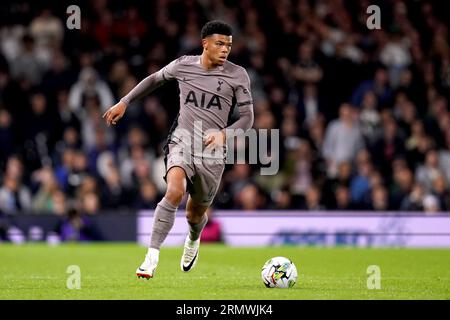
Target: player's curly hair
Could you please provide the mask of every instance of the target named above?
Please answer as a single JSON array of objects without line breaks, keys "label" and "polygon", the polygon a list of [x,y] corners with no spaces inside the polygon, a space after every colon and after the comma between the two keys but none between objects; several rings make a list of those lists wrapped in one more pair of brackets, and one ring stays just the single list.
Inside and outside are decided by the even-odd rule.
[{"label": "player's curly hair", "polygon": [[232,30],[231,26],[224,22],[219,20],[214,20],[206,23],[203,27],[201,31],[201,39],[203,39],[213,34],[218,34],[222,35],[231,36],[232,34]]}]

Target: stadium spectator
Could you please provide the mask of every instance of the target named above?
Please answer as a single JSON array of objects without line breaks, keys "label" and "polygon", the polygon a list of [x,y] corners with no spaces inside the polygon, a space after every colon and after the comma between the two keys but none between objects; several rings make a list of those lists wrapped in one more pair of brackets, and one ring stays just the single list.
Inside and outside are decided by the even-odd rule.
[{"label": "stadium spectator", "polygon": [[338,165],[337,176],[333,178],[327,177],[324,182],[322,190],[323,196],[323,202],[327,208],[332,208],[336,206],[336,202],[335,195],[338,186],[343,185],[349,187],[353,175],[351,162],[347,161],[342,162]]},{"label": "stadium spectator", "polygon": [[332,209],[341,211],[354,210],[361,208],[354,204],[351,199],[351,195],[348,186],[347,186],[343,184],[342,185],[338,185],[335,192],[335,201],[336,205],[332,207],[328,207],[327,209]]},{"label": "stadium spectator", "polygon": [[101,208],[106,209],[122,209],[127,204],[131,203],[131,197],[129,191],[125,188],[121,182],[121,178],[118,169],[114,167],[111,167],[101,182],[100,188],[101,196],[100,195]]},{"label": "stadium spectator", "polygon": [[33,36],[36,41],[37,46],[47,50],[54,47],[58,47],[61,45],[64,35],[64,29],[61,20],[54,16],[49,8],[44,8],[37,17],[32,20],[29,27],[31,35]]},{"label": "stadium spectator", "polygon": [[19,179],[12,177],[6,174],[3,178],[3,184],[0,190],[0,210],[7,214],[15,214],[19,212],[28,212],[31,208],[31,193],[29,189],[25,185],[21,184]]},{"label": "stadium spectator", "polygon": [[416,171],[415,176],[416,174],[416,179],[419,183],[423,184],[426,190],[431,190],[433,181],[439,176],[444,174],[439,164],[439,159],[438,154],[436,150],[431,150],[427,152],[425,161],[424,165],[419,166]]},{"label": "stadium spectator", "polygon": [[352,202],[358,205],[362,205],[363,202],[366,195],[370,189],[370,177],[373,170],[373,166],[371,162],[370,155],[368,151],[363,149],[358,152],[356,159],[356,174],[352,178],[350,182],[350,188],[351,198]]},{"label": "stadium spectator", "polygon": [[261,209],[266,208],[267,201],[266,197],[262,193],[258,186],[253,183],[248,183],[236,194],[235,199],[235,206],[241,210],[246,211],[252,211]]},{"label": "stadium spectator", "polygon": [[372,200],[368,207],[367,208],[368,210],[383,211],[389,211],[391,208],[389,200],[388,193],[385,187],[381,186],[375,186],[377,187],[373,188],[371,194]]},{"label": "stadium spectator", "polygon": [[361,130],[353,118],[353,112],[352,107],[348,104],[345,103],[340,106],[339,113],[340,114],[339,119],[331,122],[327,128],[323,148],[323,155],[327,163],[328,169],[328,175],[332,177],[336,176],[337,170],[337,166],[344,161],[353,161],[358,151],[364,147],[364,143]]},{"label": "stadium spectator", "polygon": [[321,203],[321,197],[322,197],[320,189],[317,186],[313,185],[307,190],[305,197],[305,199],[303,207],[304,210],[313,211],[317,211],[326,210],[325,206]]},{"label": "stadium spectator", "polygon": [[102,111],[106,111],[107,108],[114,103],[114,99],[111,91],[108,85],[103,80],[99,79],[99,76],[96,70],[91,67],[86,67],[80,71],[78,80],[71,88],[69,94],[69,104],[74,112],[78,111],[84,106],[86,106],[86,100],[83,104],[83,101],[89,97],[97,96],[99,100],[99,105]]},{"label": "stadium spectator", "polygon": [[422,211],[424,210],[423,201],[426,194],[426,193],[423,187],[420,183],[416,183],[413,187],[411,191],[403,200],[400,209],[406,211]]},{"label": "stadium spectator", "polygon": [[350,101],[352,105],[359,106],[361,105],[364,99],[364,95],[368,92],[373,92],[376,96],[379,104],[382,106],[389,102],[391,98],[392,94],[392,90],[389,85],[388,73],[385,68],[380,66],[375,72],[373,79],[367,80],[362,82],[355,90]]},{"label": "stadium spectator", "polygon": [[46,213],[54,211],[54,194],[60,191],[60,189],[51,167],[43,167],[42,169],[35,171],[32,177],[33,182],[39,185],[38,189],[32,199],[32,208],[33,212],[40,213]]},{"label": "stadium spectator", "polygon": [[69,242],[76,242],[95,241],[102,240],[103,237],[95,224],[89,216],[85,214],[82,214],[78,211],[74,209],[70,209],[68,212],[67,217],[63,219],[57,229],[58,232],[62,241]]},{"label": "stadium spectator", "polygon": [[32,86],[38,85],[40,82],[44,73],[48,67],[47,63],[50,61],[42,61],[36,49],[35,42],[34,38],[30,34],[25,34],[22,38],[22,46],[19,54],[11,65],[11,73],[14,79],[20,81],[24,88],[29,88]]},{"label": "stadium spectator", "polygon": [[148,179],[140,184],[139,193],[134,201],[134,208],[138,210],[155,209],[158,202],[158,192],[154,183],[149,179]]}]

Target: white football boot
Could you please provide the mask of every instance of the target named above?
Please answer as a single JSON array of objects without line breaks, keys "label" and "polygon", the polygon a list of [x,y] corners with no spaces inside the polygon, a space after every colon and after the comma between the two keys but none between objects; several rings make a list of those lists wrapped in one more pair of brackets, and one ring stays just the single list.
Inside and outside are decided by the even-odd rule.
[{"label": "white football boot", "polygon": [[180,266],[182,271],[187,272],[188,272],[193,268],[194,268],[198,260],[199,251],[200,239],[200,238],[195,241],[190,240],[189,236],[188,234],[185,241],[183,254],[181,258]]},{"label": "white football boot", "polygon": [[141,265],[136,271],[136,274],[138,278],[144,278],[148,280],[149,279],[154,277],[157,266],[159,259],[159,250],[151,248],[149,248],[148,253],[147,253],[144,261]]}]

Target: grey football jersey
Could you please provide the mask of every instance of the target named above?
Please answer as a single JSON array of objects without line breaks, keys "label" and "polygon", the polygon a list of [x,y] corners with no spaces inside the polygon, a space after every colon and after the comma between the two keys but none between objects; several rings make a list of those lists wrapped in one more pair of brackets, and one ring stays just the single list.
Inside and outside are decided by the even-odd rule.
[{"label": "grey football jersey", "polygon": [[164,80],[177,80],[179,85],[180,108],[177,128],[181,128],[192,132],[194,125],[194,121],[202,121],[202,127],[204,131],[211,129],[225,129],[234,104],[238,107],[252,105],[252,100],[250,88],[250,81],[247,73],[245,69],[228,61],[225,62],[223,66],[219,66],[211,70],[206,69],[200,62],[200,56],[182,56],[169,64],[161,70]]}]

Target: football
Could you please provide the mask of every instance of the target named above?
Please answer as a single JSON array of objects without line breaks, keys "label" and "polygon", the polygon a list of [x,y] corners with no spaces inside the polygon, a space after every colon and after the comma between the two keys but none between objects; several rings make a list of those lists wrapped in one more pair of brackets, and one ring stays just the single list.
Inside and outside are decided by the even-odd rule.
[{"label": "football", "polygon": [[274,257],[270,259],[263,265],[261,274],[263,282],[267,288],[290,288],[294,286],[297,280],[297,271],[296,267],[293,262],[289,259],[285,257]]}]

